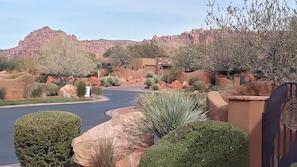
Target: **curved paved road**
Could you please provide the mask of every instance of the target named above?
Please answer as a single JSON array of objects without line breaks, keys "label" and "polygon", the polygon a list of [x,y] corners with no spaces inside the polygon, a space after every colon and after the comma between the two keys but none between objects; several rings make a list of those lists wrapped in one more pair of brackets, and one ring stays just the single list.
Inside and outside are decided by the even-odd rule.
[{"label": "curved paved road", "polygon": [[[81,132],[84,132],[98,124],[106,121],[111,118],[105,114],[106,111],[117,108],[125,107],[133,105],[133,99],[140,93],[137,91],[129,91],[132,87],[127,86],[127,87],[116,88],[115,90],[109,88],[103,90],[103,95],[111,99],[108,101],[98,102],[94,102],[79,104],[68,104],[50,105],[28,106],[6,108],[0,107],[0,165],[12,164],[19,163],[15,154],[13,142],[13,130],[15,121],[20,117],[26,114],[39,111],[50,110],[55,110],[68,111],[76,114],[81,117],[82,121],[82,125]],[[138,87],[142,87],[142,85],[138,85]]]}]

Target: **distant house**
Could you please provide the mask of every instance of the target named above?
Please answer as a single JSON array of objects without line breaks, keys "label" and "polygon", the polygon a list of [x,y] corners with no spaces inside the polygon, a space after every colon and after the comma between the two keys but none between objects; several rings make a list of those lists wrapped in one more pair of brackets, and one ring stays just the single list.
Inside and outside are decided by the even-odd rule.
[{"label": "distant house", "polygon": [[171,63],[171,59],[167,58],[134,58],[129,64],[128,69],[136,70],[143,69],[147,71],[151,71],[155,73],[156,74],[160,74],[169,73],[169,69],[170,69],[172,65]]}]

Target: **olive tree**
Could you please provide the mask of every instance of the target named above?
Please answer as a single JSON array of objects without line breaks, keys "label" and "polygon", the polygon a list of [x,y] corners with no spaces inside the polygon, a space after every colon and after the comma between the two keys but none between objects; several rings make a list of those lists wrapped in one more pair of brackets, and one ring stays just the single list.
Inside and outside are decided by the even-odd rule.
[{"label": "olive tree", "polygon": [[96,67],[96,63],[95,58],[91,56],[91,54],[80,49],[79,45],[76,42],[68,40],[63,40],[44,46],[40,51],[40,56],[39,58],[42,72],[47,75],[51,75],[58,78],[63,86],[73,77],[75,78],[89,75]]},{"label": "olive tree", "polygon": [[[214,1],[209,0],[208,4],[209,10],[207,11],[206,22],[210,28],[217,28],[222,30],[231,29],[241,44],[251,48],[258,57],[254,63],[256,69],[261,70],[266,77],[274,84],[278,85],[282,82],[292,80],[296,78],[294,73],[296,68],[297,55],[296,42],[296,26],[295,22],[296,12],[294,5],[290,4],[285,0],[243,0],[241,5],[234,5],[231,3],[226,7],[221,7]],[[223,51],[226,46],[222,44],[221,48]]]}]

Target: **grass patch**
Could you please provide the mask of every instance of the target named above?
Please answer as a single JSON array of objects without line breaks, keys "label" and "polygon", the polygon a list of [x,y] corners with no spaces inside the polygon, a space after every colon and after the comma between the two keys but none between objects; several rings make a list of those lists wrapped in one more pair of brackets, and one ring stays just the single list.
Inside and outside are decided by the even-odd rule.
[{"label": "grass patch", "polygon": [[18,105],[29,104],[49,103],[56,103],[73,102],[88,101],[92,101],[92,99],[90,98],[74,98],[56,97],[50,97],[48,98],[36,98],[20,100],[6,100],[0,101],[0,106]]}]

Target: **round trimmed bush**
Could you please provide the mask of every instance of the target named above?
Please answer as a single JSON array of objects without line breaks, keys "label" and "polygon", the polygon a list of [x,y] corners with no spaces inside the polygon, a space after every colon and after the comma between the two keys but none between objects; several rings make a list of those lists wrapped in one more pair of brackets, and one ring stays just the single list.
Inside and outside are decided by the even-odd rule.
[{"label": "round trimmed bush", "polygon": [[206,84],[204,81],[195,81],[193,84],[193,88],[196,90],[201,91],[205,90]]},{"label": "round trimmed bush", "polygon": [[228,123],[215,121],[205,121],[199,122],[197,121],[181,127],[179,127],[166,135],[155,144],[147,149],[141,159],[139,167],[154,167],[158,166],[167,167],[187,167],[191,166],[200,167],[211,167],[215,166],[226,167],[249,167],[248,136],[243,130]]},{"label": "round trimmed bush", "polygon": [[92,86],[90,89],[91,94],[98,95],[102,95],[102,88],[99,86]]},{"label": "round trimmed bush", "polygon": [[154,76],[154,72],[150,71],[147,72],[145,77],[148,78],[153,78]]},{"label": "round trimmed bush", "polygon": [[73,155],[71,144],[72,140],[80,134],[81,120],[78,116],[74,114],[69,112],[59,111],[41,111],[39,112],[31,113],[23,116],[16,120],[14,128],[14,141],[15,151],[20,163],[21,167],[41,167],[58,166],[62,164],[69,158]]},{"label": "round trimmed bush", "polygon": [[157,84],[153,84],[152,86],[152,90],[159,90],[159,85]]}]

